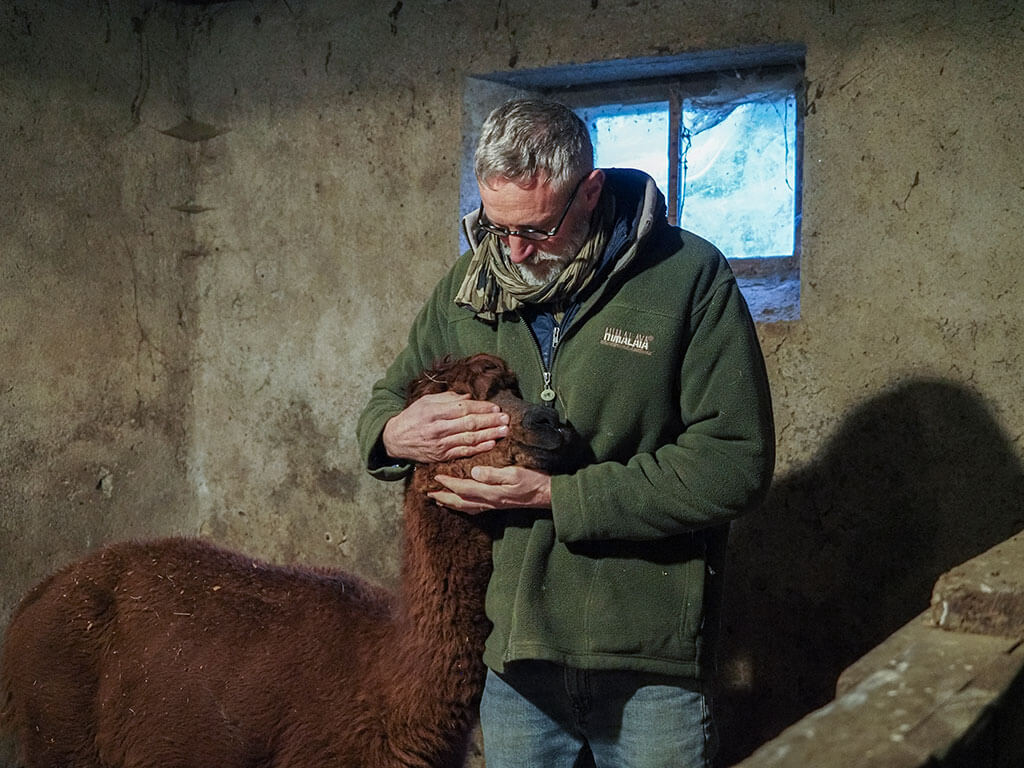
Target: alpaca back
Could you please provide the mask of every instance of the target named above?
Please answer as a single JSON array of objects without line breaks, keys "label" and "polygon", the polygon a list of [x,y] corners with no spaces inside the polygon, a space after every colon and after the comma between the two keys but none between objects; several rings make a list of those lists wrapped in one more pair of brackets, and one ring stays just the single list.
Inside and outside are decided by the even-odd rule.
[{"label": "alpaca back", "polygon": [[[12,725],[39,765],[182,765],[182,755],[202,755],[207,765],[245,765],[262,752],[272,754],[280,730],[293,725],[294,713],[319,705],[326,716],[338,691],[357,689],[365,681],[358,671],[376,657],[393,616],[391,596],[345,573],[272,566],[197,540],[173,539],[154,542],[115,544],[57,573],[26,598],[7,634],[3,675],[12,691],[32,691],[31,705],[12,706]],[[313,744],[329,735],[308,726],[303,741]],[[67,762],[83,752],[90,755],[88,763]],[[46,673],[47,686],[33,686],[40,673]]]}]

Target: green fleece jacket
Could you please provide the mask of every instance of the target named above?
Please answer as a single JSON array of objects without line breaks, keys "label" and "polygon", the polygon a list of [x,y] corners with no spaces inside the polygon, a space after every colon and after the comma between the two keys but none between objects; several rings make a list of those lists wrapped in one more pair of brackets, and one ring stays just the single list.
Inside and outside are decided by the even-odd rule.
[{"label": "green fleece jacket", "polygon": [[[758,506],[767,490],[774,464],[774,439],[769,390],[754,325],[727,262],[710,243],[666,223],[663,200],[642,173],[609,172],[605,188],[616,197],[616,216],[627,218],[628,243],[640,246],[625,268],[614,271],[614,261],[561,333],[549,372],[558,413],[576,428],[594,456],[591,464],[552,479],[552,510],[492,511],[494,569],[487,595],[487,615],[494,624],[483,659],[497,672],[516,659],[542,659],[584,668],[627,669],[696,677],[706,673],[712,656],[728,522]],[[380,439],[386,421],[402,409],[406,384],[438,358],[486,352],[500,356],[517,372],[525,399],[540,403],[545,371],[537,339],[524,319],[511,313],[489,324],[453,302],[469,263],[467,252],[443,278],[415,320],[406,347],[375,387],[358,425],[359,448],[372,474],[384,480],[405,477],[411,467],[384,457]]]}]

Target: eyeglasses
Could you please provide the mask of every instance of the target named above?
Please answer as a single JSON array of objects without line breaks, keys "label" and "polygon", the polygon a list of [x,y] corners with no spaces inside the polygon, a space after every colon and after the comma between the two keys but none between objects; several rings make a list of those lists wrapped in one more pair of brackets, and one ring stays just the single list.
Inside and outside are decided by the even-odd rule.
[{"label": "eyeglasses", "polygon": [[553,228],[547,231],[541,230],[528,226],[522,226],[516,230],[494,224],[488,220],[484,211],[482,201],[478,210],[477,219],[477,228],[502,238],[512,237],[513,236],[533,241],[543,241],[555,236],[563,223],[583,182],[589,176],[584,176],[577,183],[568,199],[566,204],[557,222]]}]

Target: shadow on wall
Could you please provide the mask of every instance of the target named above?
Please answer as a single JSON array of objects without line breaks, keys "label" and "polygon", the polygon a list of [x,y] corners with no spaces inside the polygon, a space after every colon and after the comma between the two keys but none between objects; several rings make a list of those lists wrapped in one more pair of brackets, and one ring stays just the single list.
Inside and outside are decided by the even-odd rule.
[{"label": "shadow on wall", "polygon": [[939,575],[1017,533],[1024,525],[1024,471],[1009,440],[977,394],[958,385],[934,379],[907,382],[864,403],[851,413],[814,463],[776,481],[763,511],[734,525],[723,620],[721,715],[722,765],[732,765],[801,717],[833,700],[837,678],[847,666],[927,608],[933,584]]}]

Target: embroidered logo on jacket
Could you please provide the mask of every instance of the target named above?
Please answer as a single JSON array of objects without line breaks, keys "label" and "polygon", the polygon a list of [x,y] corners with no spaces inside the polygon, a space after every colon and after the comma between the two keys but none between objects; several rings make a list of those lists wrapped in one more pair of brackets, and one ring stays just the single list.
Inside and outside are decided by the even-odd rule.
[{"label": "embroidered logo on jacket", "polygon": [[651,355],[650,347],[654,339],[654,335],[649,335],[624,331],[618,328],[606,327],[603,337],[600,343],[606,345],[647,355]]}]

